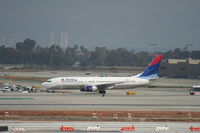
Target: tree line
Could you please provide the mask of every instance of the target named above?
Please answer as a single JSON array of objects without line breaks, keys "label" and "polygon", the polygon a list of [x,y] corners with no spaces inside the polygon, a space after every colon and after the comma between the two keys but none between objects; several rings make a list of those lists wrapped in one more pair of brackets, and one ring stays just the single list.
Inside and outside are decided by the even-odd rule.
[{"label": "tree line", "polygon": [[64,50],[57,45],[53,45],[49,47],[42,47],[38,45],[36,41],[31,39],[26,39],[22,42],[17,42],[15,48],[12,47],[0,46],[0,64],[12,64],[35,65],[43,65],[56,68],[60,68],[71,67],[77,64],[80,66],[137,66],[143,66],[148,64],[152,59],[154,54],[164,54],[164,59],[173,58],[180,59],[191,58],[196,59],[200,59],[200,51],[196,50],[197,51],[189,51],[185,49],[181,49],[177,48],[176,49],[165,52],[150,53],[146,52],[136,52],[133,50],[128,50],[124,48],[110,49],[105,48],[107,47],[97,47],[93,50],[89,50],[83,46],[74,45],[73,47],[69,47]]}]

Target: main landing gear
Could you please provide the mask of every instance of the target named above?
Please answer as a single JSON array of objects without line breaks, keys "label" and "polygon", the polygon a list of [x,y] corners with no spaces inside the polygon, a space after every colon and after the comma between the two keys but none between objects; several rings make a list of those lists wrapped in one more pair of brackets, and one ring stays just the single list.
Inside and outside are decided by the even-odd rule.
[{"label": "main landing gear", "polygon": [[100,89],[99,92],[100,95],[101,93],[103,98],[104,97],[106,93],[106,91],[104,89]]}]

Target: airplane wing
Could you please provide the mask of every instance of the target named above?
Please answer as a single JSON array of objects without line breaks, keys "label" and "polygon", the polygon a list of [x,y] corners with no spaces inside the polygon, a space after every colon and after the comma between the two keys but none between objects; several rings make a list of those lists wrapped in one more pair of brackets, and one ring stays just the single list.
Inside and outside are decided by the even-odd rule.
[{"label": "airplane wing", "polygon": [[97,83],[87,84],[83,86],[80,87],[91,86],[96,86],[98,89],[105,90],[109,88],[112,89],[116,84],[125,83],[123,82],[110,82],[106,83]]},{"label": "airplane wing", "polygon": [[115,83],[105,83],[103,84],[98,84],[94,85],[98,87],[96,88],[101,88],[105,90],[110,87],[113,87],[117,84]]},{"label": "airplane wing", "polygon": [[79,86],[82,88],[81,91],[88,91],[89,92],[96,91],[100,94],[103,94],[103,97],[106,92],[106,89],[110,89],[114,88],[115,85],[120,83],[124,83],[122,82],[109,82],[107,83],[96,83],[86,84],[82,86]]}]

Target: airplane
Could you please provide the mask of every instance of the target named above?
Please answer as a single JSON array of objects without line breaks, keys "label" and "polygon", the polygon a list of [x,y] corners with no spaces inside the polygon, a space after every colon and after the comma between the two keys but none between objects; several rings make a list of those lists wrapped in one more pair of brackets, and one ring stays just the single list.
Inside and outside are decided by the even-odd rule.
[{"label": "airplane", "polygon": [[45,88],[54,90],[55,89],[80,89],[80,91],[89,92],[97,92],[104,95],[108,89],[130,89],[135,87],[142,86],[149,84],[150,80],[153,80],[159,78],[158,76],[160,64],[163,56],[161,55],[156,55],[156,56],[153,60],[148,66],[145,70],[145,71],[141,73],[134,76],[124,77],[62,77],[52,78],[46,81],[41,84]]}]

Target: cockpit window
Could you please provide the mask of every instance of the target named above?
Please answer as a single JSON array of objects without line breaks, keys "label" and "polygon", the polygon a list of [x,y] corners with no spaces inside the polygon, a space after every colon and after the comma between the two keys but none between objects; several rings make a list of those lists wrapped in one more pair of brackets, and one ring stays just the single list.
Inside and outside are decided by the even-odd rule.
[{"label": "cockpit window", "polygon": [[47,80],[46,82],[51,82],[51,80]]}]

